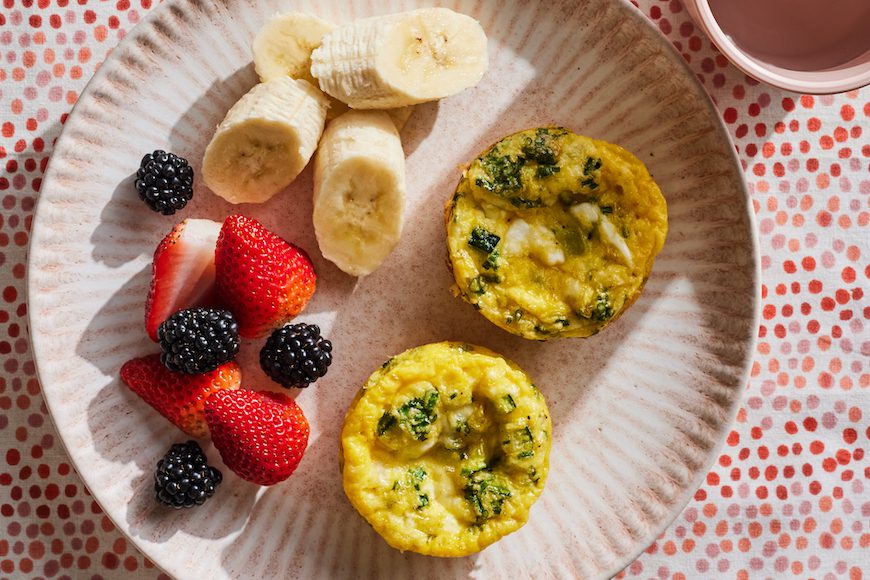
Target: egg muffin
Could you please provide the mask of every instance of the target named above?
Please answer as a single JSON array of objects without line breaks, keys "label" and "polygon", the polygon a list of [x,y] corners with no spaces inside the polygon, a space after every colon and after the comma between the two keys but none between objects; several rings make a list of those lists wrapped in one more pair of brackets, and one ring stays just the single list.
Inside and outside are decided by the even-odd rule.
[{"label": "egg muffin", "polygon": [[547,475],[552,425],[544,398],[519,366],[486,348],[460,343],[444,342],[417,347],[391,358],[367,380],[348,410],[341,436],[343,490],[355,508],[392,547],[433,556],[458,557],[474,553],[524,525],[532,505],[541,494]]},{"label": "egg muffin", "polygon": [[558,126],[526,130],[503,138],[476,158],[464,172],[446,211],[447,239],[450,263],[459,294],[496,325],[523,338],[545,340],[560,337],[587,337],[595,334],[623,313],[637,299],[653,267],[654,258],[663,247],[667,231],[667,211],[665,199],[643,163],[623,147],[585,137]]}]

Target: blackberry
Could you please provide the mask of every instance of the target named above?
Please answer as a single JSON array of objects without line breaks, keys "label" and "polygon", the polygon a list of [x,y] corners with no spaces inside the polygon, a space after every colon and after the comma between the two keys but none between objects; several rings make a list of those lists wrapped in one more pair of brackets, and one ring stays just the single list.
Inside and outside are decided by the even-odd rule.
[{"label": "blackberry", "polygon": [[139,196],[151,209],[165,215],[171,215],[186,206],[193,196],[193,170],[185,159],[162,150],[156,150],[143,157],[136,175],[135,186]]},{"label": "blackberry", "polygon": [[191,440],[184,443],[174,444],[162,459],[158,462],[154,477],[154,487],[157,501],[177,509],[194,507],[203,503],[212,496],[222,480],[222,473],[217,469],[206,464],[207,460],[198,443]]},{"label": "blackberry", "polygon": [[176,312],[160,325],[157,332],[158,341],[162,350],[161,361],[170,371],[198,374],[208,372],[233,359],[239,350],[240,343],[238,325],[230,311],[208,308],[194,308]]},{"label": "blackberry", "polygon": [[270,335],[260,353],[260,366],[267,375],[282,386],[304,388],[326,374],[328,368],[332,361],[332,346],[331,341],[321,338],[319,326],[300,323],[278,328]]}]

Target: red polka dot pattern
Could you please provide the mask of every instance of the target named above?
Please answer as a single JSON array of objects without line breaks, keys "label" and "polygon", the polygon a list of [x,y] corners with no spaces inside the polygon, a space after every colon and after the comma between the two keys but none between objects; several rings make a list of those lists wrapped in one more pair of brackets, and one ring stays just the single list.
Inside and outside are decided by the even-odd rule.
[{"label": "red polka dot pattern", "polygon": [[84,0],[4,0],[0,9],[0,210],[0,358],[4,371],[0,379],[0,438],[3,450],[0,461],[0,578],[116,578],[121,565],[129,578],[167,578],[126,541],[102,513],[72,469],[46,412],[26,334],[25,257],[35,204],[53,145],[72,105],[104,55],[146,11],[138,1],[123,6]]},{"label": "red polka dot pattern", "polygon": [[796,95],[759,84],[728,64],[691,21],[677,0],[635,2],[668,36],[712,96],[735,143],[747,177],[761,241],[762,302],[757,351],[743,405],[719,458],[689,506],[644,554],[618,577],[670,578],[727,577],[863,578],[860,555],[870,548],[869,502],[870,468],[864,455],[870,441],[868,388],[870,384],[870,305],[865,297],[870,272],[870,150],[864,133],[870,126],[870,89],[833,96]]},{"label": "red polka dot pattern", "polygon": [[[870,443],[870,307],[865,292],[870,286],[870,89],[832,96],[796,95],[761,85],[733,68],[689,19],[678,0],[635,0],[635,5],[668,37],[711,95],[735,143],[748,181],[761,244],[762,302],[757,351],[739,416],[704,484],[673,524],[618,576],[683,580],[702,577],[862,579],[861,555],[870,549],[870,465],[865,454]],[[5,373],[0,378],[0,439],[5,450],[0,456],[0,571],[4,577],[75,578],[154,578],[163,577],[106,519],[71,467],[46,413],[27,340],[25,288],[25,255],[35,202],[54,142],[81,90],[111,47],[156,3],[151,0],[3,0],[0,12],[0,356]]]}]

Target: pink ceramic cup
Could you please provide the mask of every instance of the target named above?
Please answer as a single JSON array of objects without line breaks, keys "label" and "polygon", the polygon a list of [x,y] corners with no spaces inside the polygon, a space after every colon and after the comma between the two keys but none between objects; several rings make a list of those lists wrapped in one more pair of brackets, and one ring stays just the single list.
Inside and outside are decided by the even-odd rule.
[{"label": "pink ceramic cup", "polygon": [[706,33],[723,54],[736,66],[748,75],[760,81],[782,88],[802,93],[823,94],[842,92],[870,84],[870,0],[682,0],[685,7],[694,20]]}]

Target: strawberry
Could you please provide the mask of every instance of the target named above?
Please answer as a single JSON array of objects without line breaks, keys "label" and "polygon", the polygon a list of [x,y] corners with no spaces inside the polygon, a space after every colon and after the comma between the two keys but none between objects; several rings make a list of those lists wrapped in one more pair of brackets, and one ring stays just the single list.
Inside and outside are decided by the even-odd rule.
[{"label": "strawberry", "polygon": [[196,437],[204,437],[208,435],[204,409],[205,402],[214,393],[233,391],[240,388],[241,374],[239,366],[233,362],[226,363],[214,370],[203,374],[193,375],[169,371],[161,362],[159,353],[133,359],[125,363],[121,369],[120,376],[129,388],[161,414],[187,434]]},{"label": "strawberry", "polygon": [[205,219],[186,219],[176,225],[157,247],[153,259],[151,284],[146,302],[145,315],[146,331],[153,341],[157,341],[157,327],[177,310],[210,305],[213,301],[215,269],[214,263],[215,247],[220,229],[220,223]]},{"label": "strawberry", "polygon": [[260,337],[296,316],[306,305],[315,291],[316,277],[312,263],[304,251],[268,230],[256,220],[239,215],[232,215],[226,219],[220,232],[215,251],[216,273],[216,285],[219,297],[223,304],[233,312],[238,323],[240,334],[248,338]]},{"label": "strawberry", "polygon": [[265,391],[238,390],[217,392],[206,401],[205,410],[206,419],[214,444],[227,467],[243,479],[261,485],[272,485],[287,479],[294,471],[301,460],[307,445],[309,434],[309,425],[301,409],[292,398],[282,394]]}]

